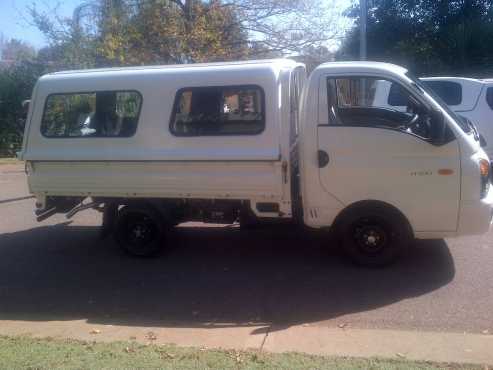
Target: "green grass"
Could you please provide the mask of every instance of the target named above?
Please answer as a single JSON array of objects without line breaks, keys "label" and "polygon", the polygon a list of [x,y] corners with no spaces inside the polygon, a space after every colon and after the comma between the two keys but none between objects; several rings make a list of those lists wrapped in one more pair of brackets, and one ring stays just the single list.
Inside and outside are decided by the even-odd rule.
[{"label": "green grass", "polygon": [[3,164],[17,164],[22,163],[16,158],[10,158],[0,157],[0,165]]},{"label": "green grass", "polygon": [[250,351],[245,352],[184,348],[168,345],[144,345],[133,342],[121,342],[107,343],[85,342],[72,340],[38,339],[25,336],[19,337],[0,337],[0,369],[56,369],[65,368],[76,369],[129,368],[196,369],[342,369],[346,370],[363,369],[384,369],[401,370],[418,369],[422,370],[441,369],[455,370],[462,369],[484,369],[480,367],[448,364],[437,364],[407,361],[403,359],[392,360],[341,358],[325,357],[294,353],[278,354],[269,354]]}]

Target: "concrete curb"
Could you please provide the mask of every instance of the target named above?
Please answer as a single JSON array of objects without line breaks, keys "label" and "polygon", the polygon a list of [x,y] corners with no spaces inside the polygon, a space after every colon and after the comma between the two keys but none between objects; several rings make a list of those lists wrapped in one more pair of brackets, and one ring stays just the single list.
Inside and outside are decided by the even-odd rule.
[{"label": "concrete curb", "polygon": [[343,329],[315,326],[302,327],[297,326],[280,331],[274,331],[269,334],[264,347],[265,351],[276,352],[294,351],[320,355],[358,357],[404,358],[412,360],[480,364],[493,364],[493,335],[428,332],[388,330]]},{"label": "concrete curb", "polygon": [[83,320],[61,321],[17,321],[1,320],[0,325],[0,335],[30,335],[38,337],[68,338],[93,341],[124,341],[135,340],[142,343],[171,344],[204,348],[217,348],[242,350],[251,349],[280,353],[285,352],[302,352],[310,354],[332,356],[357,357],[406,358],[411,360],[479,364],[493,364],[493,335],[427,332],[391,330],[343,329],[318,326],[295,326],[280,330],[266,326],[218,326],[212,323],[210,327],[139,327],[90,324]]}]

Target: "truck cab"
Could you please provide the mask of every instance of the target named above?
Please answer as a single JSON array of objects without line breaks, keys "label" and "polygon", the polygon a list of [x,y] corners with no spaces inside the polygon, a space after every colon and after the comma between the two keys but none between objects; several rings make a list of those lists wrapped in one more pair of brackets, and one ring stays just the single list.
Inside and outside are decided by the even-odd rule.
[{"label": "truck cab", "polygon": [[[301,173],[305,223],[313,227],[342,226],[342,234],[348,233],[347,218],[351,219],[353,237],[362,245],[369,244],[378,250],[376,240],[388,240],[391,233],[382,230],[398,229],[401,235],[411,231],[415,238],[440,238],[488,231],[491,218],[491,200],[488,176],[488,158],[473,135],[461,127],[456,115],[433,99],[429,90],[403,68],[388,64],[367,62],[325,63],[311,74],[302,102],[302,164]],[[405,109],[394,108],[379,100],[378,91],[383,84],[399,90]]]}]

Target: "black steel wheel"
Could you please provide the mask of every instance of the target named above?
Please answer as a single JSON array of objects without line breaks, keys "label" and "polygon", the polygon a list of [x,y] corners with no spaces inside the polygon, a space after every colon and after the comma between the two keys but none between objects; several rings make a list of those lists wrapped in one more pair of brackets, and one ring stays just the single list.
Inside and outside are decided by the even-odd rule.
[{"label": "black steel wheel", "polygon": [[156,255],[164,246],[164,230],[162,225],[162,221],[157,213],[153,209],[144,207],[138,207],[126,206],[119,210],[115,230],[115,236],[118,243],[124,251],[132,255],[142,257],[147,257]]},{"label": "black steel wheel", "polygon": [[352,210],[345,214],[339,225],[339,230],[343,249],[353,262],[359,265],[374,267],[382,267],[390,264],[396,261],[403,251],[409,244],[411,237],[407,223],[400,215],[395,212],[384,207],[377,207],[373,208],[360,208]]}]

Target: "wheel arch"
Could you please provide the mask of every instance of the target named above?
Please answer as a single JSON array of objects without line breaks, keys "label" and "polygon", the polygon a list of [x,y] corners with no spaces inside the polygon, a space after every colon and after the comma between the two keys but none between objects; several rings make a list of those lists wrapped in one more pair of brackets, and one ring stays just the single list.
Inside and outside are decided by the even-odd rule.
[{"label": "wheel arch", "polygon": [[366,210],[373,210],[377,209],[381,212],[385,212],[389,213],[392,217],[396,217],[400,219],[404,224],[410,236],[414,239],[414,231],[411,224],[408,219],[398,208],[391,204],[383,201],[377,200],[362,200],[350,204],[340,211],[335,218],[332,227],[337,233],[342,220],[353,213],[358,212],[362,212]]}]

